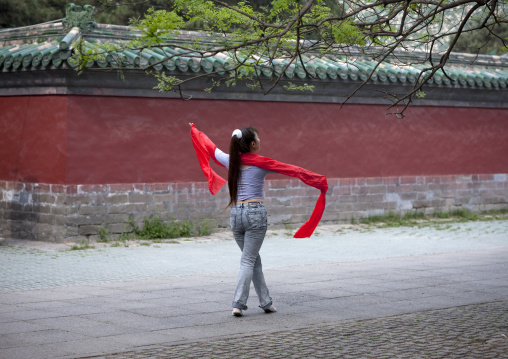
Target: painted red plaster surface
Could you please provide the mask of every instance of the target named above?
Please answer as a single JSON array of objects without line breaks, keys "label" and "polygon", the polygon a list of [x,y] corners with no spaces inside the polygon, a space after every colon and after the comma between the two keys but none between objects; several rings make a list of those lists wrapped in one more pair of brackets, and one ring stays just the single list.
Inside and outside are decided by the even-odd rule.
[{"label": "painted red plaster surface", "polygon": [[[68,179],[70,183],[162,182],[171,181],[204,181],[189,138],[188,122],[193,122],[227,153],[231,133],[234,129],[252,125],[260,130],[261,154],[304,167],[331,177],[378,177],[412,175],[439,175],[463,173],[506,173],[508,169],[508,110],[494,109],[435,107],[415,107],[410,109],[404,119],[386,116],[384,106],[366,105],[349,105],[340,110],[336,104],[196,100],[186,101],[167,99],[77,97],[69,97],[69,108],[74,117],[69,119]],[[218,172],[225,175],[225,170],[218,168]]]},{"label": "painted red plaster surface", "polygon": [[[188,122],[193,122],[227,153],[231,134],[234,129],[252,125],[260,130],[261,154],[336,178],[449,175],[469,173],[508,173],[508,110],[492,109],[440,107],[414,107],[409,109],[404,120],[385,115],[385,106],[371,105],[347,105],[341,111],[336,104],[201,100],[182,101],[175,99],[79,96],[45,96],[33,97],[0,98],[2,144],[0,148],[0,179],[69,184],[120,183],[152,183],[204,181],[189,136]],[[217,167],[217,171],[225,176],[225,170]]]},{"label": "painted red plaster surface", "polygon": [[50,183],[61,184],[65,183],[65,166],[67,106],[67,98],[63,96],[46,96],[24,97],[0,97],[0,107],[1,111],[0,124],[0,178],[6,180],[39,183]]}]

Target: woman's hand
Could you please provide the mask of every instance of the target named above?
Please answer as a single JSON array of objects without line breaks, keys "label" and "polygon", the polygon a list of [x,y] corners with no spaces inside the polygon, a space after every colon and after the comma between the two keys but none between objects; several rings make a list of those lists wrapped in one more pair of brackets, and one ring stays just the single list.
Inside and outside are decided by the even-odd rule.
[{"label": "woman's hand", "polygon": [[193,123],[189,122],[190,127],[194,126],[193,125]]}]

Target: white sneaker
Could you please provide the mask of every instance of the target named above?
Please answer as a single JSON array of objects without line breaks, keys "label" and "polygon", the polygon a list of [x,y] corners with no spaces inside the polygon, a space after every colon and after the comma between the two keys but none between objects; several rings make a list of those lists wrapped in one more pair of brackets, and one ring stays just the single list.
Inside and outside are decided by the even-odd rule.
[{"label": "white sneaker", "polygon": [[264,313],[272,313],[277,312],[276,308],[272,305],[268,308],[263,310],[266,312]]},{"label": "white sneaker", "polygon": [[243,315],[242,310],[238,308],[233,308],[232,315],[238,317],[244,316]]}]

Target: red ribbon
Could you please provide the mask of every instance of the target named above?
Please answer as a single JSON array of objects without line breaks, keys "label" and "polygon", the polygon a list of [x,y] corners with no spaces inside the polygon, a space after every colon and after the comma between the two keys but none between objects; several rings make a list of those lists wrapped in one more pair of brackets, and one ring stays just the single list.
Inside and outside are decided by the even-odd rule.
[{"label": "red ribbon", "polygon": [[[255,166],[299,179],[306,184],[315,188],[319,189],[321,193],[311,216],[309,220],[303,224],[295,234],[293,238],[306,238],[311,236],[322,217],[326,203],[326,194],[328,187],[326,177],[299,167],[274,160],[270,158],[251,153],[243,153],[241,157],[242,164]],[[222,178],[211,169],[209,162],[210,156],[217,163],[222,166],[215,158],[215,151],[216,147],[210,139],[206,135],[199,131],[192,124],[191,129],[191,136],[198,158],[202,170],[208,180],[210,191],[214,196],[227,181]]]},{"label": "red ribbon", "polygon": [[225,167],[215,159],[215,149],[217,148],[209,138],[203,133],[197,130],[193,124],[191,127],[191,137],[200,165],[205,176],[208,180],[209,188],[210,192],[215,195],[227,181],[218,175],[211,167],[209,162],[210,156],[218,164],[223,167]]}]

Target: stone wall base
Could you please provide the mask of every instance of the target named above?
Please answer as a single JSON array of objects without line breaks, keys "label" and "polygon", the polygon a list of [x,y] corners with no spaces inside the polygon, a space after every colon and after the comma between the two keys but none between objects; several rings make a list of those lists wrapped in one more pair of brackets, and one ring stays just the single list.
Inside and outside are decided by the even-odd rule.
[{"label": "stone wall base", "polygon": [[[225,209],[229,198],[226,185],[215,197],[209,193],[207,183],[154,183],[79,185],[67,185],[0,181],[0,237],[54,242],[76,242],[99,239],[99,230],[107,229],[110,235],[117,235],[131,229],[128,223],[131,217],[138,225],[142,225],[144,218],[154,214],[164,220],[189,220],[193,221],[212,219],[218,228],[227,228],[229,220],[229,210]],[[334,223],[347,222],[371,216],[392,213],[422,212],[428,214],[438,211],[445,212],[463,208],[476,212],[508,208],[508,174],[470,174],[464,175],[391,177],[377,178],[340,178],[328,179],[330,188],[327,195],[327,206],[321,223]],[[269,224],[274,227],[290,224],[299,225],[309,218],[320,192],[294,179],[266,180],[265,199],[269,215]]]}]

